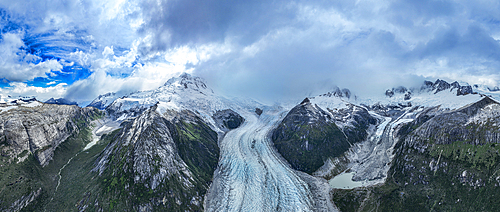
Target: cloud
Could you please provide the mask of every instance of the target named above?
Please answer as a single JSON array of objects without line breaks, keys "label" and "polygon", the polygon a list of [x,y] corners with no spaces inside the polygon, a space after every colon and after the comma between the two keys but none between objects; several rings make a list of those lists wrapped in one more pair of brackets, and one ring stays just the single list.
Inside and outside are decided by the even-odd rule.
[{"label": "cloud", "polygon": [[[149,0],[142,1],[128,0],[99,1],[95,0],[43,1],[0,1],[2,37],[0,44],[0,78],[24,83],[37,77],[48,78],[44,85],[51,87],[47,82],[65,83],[56,94],[81,102],[90,101],[98,95],[108,92],[126,93],[136,90],[153,89],[181,72],[187,72],[204,77],[215,90],[226,95],[249,96],[269,103],[291,99],[301,99],[305,96],[327,92],[335,86],[346,87],[361,95],[372,95],[394,86],[416,84],[425,79],[433,80],[439,78],[498,86],[500,62],[500,13],[500,5],[497,1],[431,0],[377,1],[373,0],[353,1],[238,1],[234,2],[190,0],[183,1]],[[65,74],[75,77],[71,80],[56,80],[51,78]],[[77,77],[78,68],[90,72],[82,78]]]},{"label": "cloud", "polygon": [[37,77],[44,77],[52,71],[60,71],[63,67],[57,60],[46,60],[42,62],[40,57],[21,50],[25,46],[22,40],[23,36],[22,32],[17,33],[5,33],[1,34],[0,51],[0,77],[12,81],[20,81],[31,80]]},{"label": "cloud", "polygon": [[[195,69],[195,73],[202,74],[224,91],[233,95],[244,94],[271,102],[291,98],[299,99],[305,95],[325,92],[334,85],[350,88],[359,94],[372,95],[394,86],[415,84],[425,79],[441,78],[493,85],[498,84],[499,74],[498,40],[493,37],[497,32],[491,26],[492,20],[468,16],[473,12],[469,7],[467,2],[453,1],[408,1],[404,2],[352,1],[342,1],[332,5],[316,5],[305,2],[290,4],[294,15],[290,15],[287,24],[274,28],[254,42],[247,45],[240,44],[230,57],[217,58]],[[496,14],[489,8],[490,14],[481,14],[481,16],[496,19]]]},{"label": "cloud", "polygon": [[14,98],[19,97],[29,97],[33,96],[37,98],[37,99],[41,101],[45,101],[51,98],[58,98],[62,97],[66,92],[66,88],[67,84],[61,83],[55,86],[43,88],[44,87],[29,86],[25,83],[19,82],[11,82],[9,88],[4,88],[0,90],[1,96],[10,96]]}]

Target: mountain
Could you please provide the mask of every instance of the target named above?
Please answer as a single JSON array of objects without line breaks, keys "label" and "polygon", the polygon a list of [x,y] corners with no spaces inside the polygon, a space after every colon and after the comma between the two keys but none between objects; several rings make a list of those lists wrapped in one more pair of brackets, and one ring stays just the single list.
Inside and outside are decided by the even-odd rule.
[{"label": "mountain", "polygon": [[63,98],[56,99],[52,98],[51,98],[44,103],[50,104],[67,105],[78,105],[77,102],[67,100]]},{"label": "mountain", "polygon": [[[185,109],[200,113],[204,120],[213,124],[211,117],[215,112],[224,110],[230,108],[237,108],[248,107],[247,103],[235,102],[214,93],[205,83],[201,78],[192,76],[186,73],[169,80],[162,86],[154,90],[135,92],[117,99],[110,104],[105,110],[110,114],[118,118],[124,119],[127,117],[135,117],[150,107],[158,103],[159,110],[181,110]],[[258,105],[256,102],[249,102],[249,104]]]},{"label": "mountain", "polygon": [[[497,127],[499,119],[500,105],[488,97],[484,97],[481,101],[449,111],[441,110],[435,107],[423,110],[416,119],[395,129],[395,135],[399,141],[394,149],[395,156],[387,179],[383,185],[379,187],[360,188],[349,191],[336,191],[333,196],[334,201],[344,203],[346,208],[354,205],[355,210],[366,211],[373,210],[375,203],[380,210],[389,210],[406,211],[410,210],[427,211],[431,210],[448,211],[495,211],[499,204],[498,197],[500,184],[498,180],[499,158]],[[351,201],[357,199],[357,204]]]},{"label": "mountain", "polygon": [[102,110],[106,109],[106,107],[118,98],[119,98],[116,93],[106,93],[108,94],[100,95],[95,99],[88,105],[86,106],[94,107]]},{"label": "mountain", "polygon": [[447,91],[452,93],[456,93],[457,96],[470,94],[474,93],[471,85],[467,85],[461,86],[458,82],[449,83],[443,80],[438,79],[433,83],[430,81],[425,81],[420,88],[408,88],[401,86],[394,88],[386,90],[385,95],[389,97],[393,97],[396,94],[404,95],[404,100],[411,100],[412,94],[427,93],[431,93],[436,94],[440,92]]},{"label": "mountain", "polygon": [[[370,125],[376,124],[377,120],[370,115],[365,109],[354,105],[348,105],[347,108],[332,110],[330,107],[324,110],[316,104],[313,105],[307,97],[302,103],[291,109],[277,128],[275,128],[271,137],[275,147],[282,156],[290,163],[293,168],[310,174],[322,167],[329,158],[334,158],[339,156],[348,150],[352,145],[365,139],[368,135],[367,131]],[[335,97],[343,97],[339,95],[332,95]]]},{"label": "mountain", "polygon": [[293,168],[310,174],[314,171],[321,167],[328,157],[336,157],[348,149],[350,145],[346,137],[333,121],[331,116],[317,106],[311,104],[307,97],[303,102],[292,109],[277,128],[273,131],[272,140],[279,153],[290,163]]},{"label": "mountain", "polygon": [[211,129],[196,115],[189,111],[168,111],[162,114],[157,110],[157,106],[153,106],[136,118],[122,125],[123,127],[104,150],[93,171],[99,172],[99,177],[105,179],[101,184],[103,188],[110,188],[106,197],[97,197],[92,201],[103,202],[117,200],[113,206],[114,210],[168,210],[178,211],[183,210],[194,211],[201,210],[203,205],[203,197],[208,189],[218,161],[220,151],[217,145],[217,133]]},{"label": "mountain", "polygon": [[36,208],[37,202],[44,201],[50,196],[57,183],[57,170],[64,165],[65,161],[74,155],[78,147],[82,147],[86,144],[85,140],[80,139],[83,135],[88,134],[91,121],[102,117],[103,112],[90,108],[81,108],[77,106],[47,104],[36,101],[24,102],[24,100],[19,100],[16,105],[0,106],[0,151],[2,156],[0,160],[0,184],[2,188],[0,195],[0,210],[5,211],[19,211],[29,206]]},{"label": "mountain", "polygon": [[[384,211],[443,210],[473,210],[494,211],[500,202],[495,200],[499,184],[496,173],[499,166],[500,153],[498,148],[497,121],[500,111],[499,103],[489,97],[472,91],[471,86],[462,86],[456,82],[450,84],[438,79],[435,83],[426,81],[420,89],[410,89],[399,87],[386,91],[386,98],[366,99],[361,98],[351,99],[344,95],[331,95],[335,92],[307,99],[292,109],[274,131],[272,138],[277,151],[295,168],[329,180],[332,190],[332,201],[343,211],[370,211],[380,209]],[[320,161],[319,165],[303,162],[298,162],[302,155],[307,154],[306,144],[314,138],[327,139],[341,139],[348,134],[332,136],[324,123],[332,117],[337,117],[334,125],[346,132],[340,120],[355,116],[352,110],[348,110],[349,106],[368,115],[357,117],[358,129],[354,135],[360,135],[347,149],[338,147],[333,150],[322,151],[328,146],[322,146],[309,153],[306,159]],[[291,129],[286,134],[283,129]],[[334,144],[335,140],[327,143]],[[480,201],[473,200],[481,197]]]},{"label": "mountain", "polygon": [[[471,86],[456,82],[450,83],[442,80],[426,81],[417,88],[395,87],[373,96],[359,96],[346,89],[335,88],[324,94],[306,98],[296,105],[268,106],[245,98],[227,98],[212,91],[203,79],[186,74],[168,80],[164,85],[152,90],[135,92],[122,96],[112,93],[101,95],[85,108],[72,105],[42,103],[31,97],[17,99],[3,98],[0,107],[0,210],[5,211],[301,211],[455,211],[466,210],[494,211],[499,207],[500,151],[500,105],[495,99],[500,97],[496,91],[485,86]],[[65,100],[52,100],[58,104]]]},{"label": "mountain", "polygon": [[55,150],[58,145],[85,125],[84,123],[94,119],[101,114],[99,111],[88,108],[80,108],[76,106],[55,105],[43,103],[36,101],[30,103],[17,106],[3,107],[0,116],[0,134],[2,141],[5,145],[3,151],[8,152],[9,160],[16,159],[21,162],[27,158],[29,154],[33,154],[42,166],[47,165],[51,159]]}]

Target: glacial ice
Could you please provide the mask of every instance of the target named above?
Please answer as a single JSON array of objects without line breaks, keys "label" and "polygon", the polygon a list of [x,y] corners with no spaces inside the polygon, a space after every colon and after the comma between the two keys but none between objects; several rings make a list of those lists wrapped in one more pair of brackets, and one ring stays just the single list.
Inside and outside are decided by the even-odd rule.
[{"label": "glacial ice", "polygon": [[311,211],[314,203],[313,196],[306,182],[300,178],[296,172],[276,153],[272,147],[268,135],[273,128],[284,116],[285,111],[265,111],[260,117],[250,112],[238,111],[246,120],[240,127],[227,133],[220,144],[221,156],[218,169],[215,171],[214,180],[207,195],[205,206],[206,211]]}]

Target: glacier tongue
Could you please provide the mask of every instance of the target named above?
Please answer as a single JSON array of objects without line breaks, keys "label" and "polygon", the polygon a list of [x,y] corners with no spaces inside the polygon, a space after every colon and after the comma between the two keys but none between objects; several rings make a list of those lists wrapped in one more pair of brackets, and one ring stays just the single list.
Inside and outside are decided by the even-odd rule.
[{"label": "glacier tongue", "polygon": [[397,140],[394,136],[394,130],[398,125],[412,121],[414,120],[412,118],[422,110],[417,110],[412,112],[407,111],[396,118],[392,118],[379,115],[373,112],[370,112],[371,115],[379,119],[379,123],[366,141],[359,143],[352,147],[346,156],[349,162],[347,169],[350,172],[344,172],[329,180],[329,184],[334,188],[349,189],[356,187],[364,187],[384,183],[387,177],[391,162],[394,156],[393,150]]},{"label": "glacier tongue", "polygon": [[[246,120],[244,124],[238,128],[227,133],[220,144],[221,156],[218,169],[215,171],[214,180],[208,192],[205,204],[206,211],[312,211],[315,205],[313,197],[307,183],[279,157],[272,147],[268,135],[273,128],[285,115],[285,111],[275,109],[274,111],[266,111],[258,117],[255,113],[238,111]],[[330,212],[337,209],[329,208]]]}]

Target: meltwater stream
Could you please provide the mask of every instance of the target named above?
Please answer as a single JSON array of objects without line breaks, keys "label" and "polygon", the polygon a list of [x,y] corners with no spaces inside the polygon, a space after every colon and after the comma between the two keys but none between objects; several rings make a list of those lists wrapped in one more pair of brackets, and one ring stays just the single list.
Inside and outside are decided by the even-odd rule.
[{"label": "meltwater stream", "polygon": [[220,144],[221,156],[219,166],[214,175],[214,180],[207,194],[205,205],[206,211],[250,211],[254,212],[261,211],[311,211],[313,207],[312,196],[307,184],[279,157],[272,147],[268,135],[270,131],[281,119],[284,112],[264,112],[260,117],[252,113],[240,113],[245,119],[244,124],[238,128],[227,133]]}]

